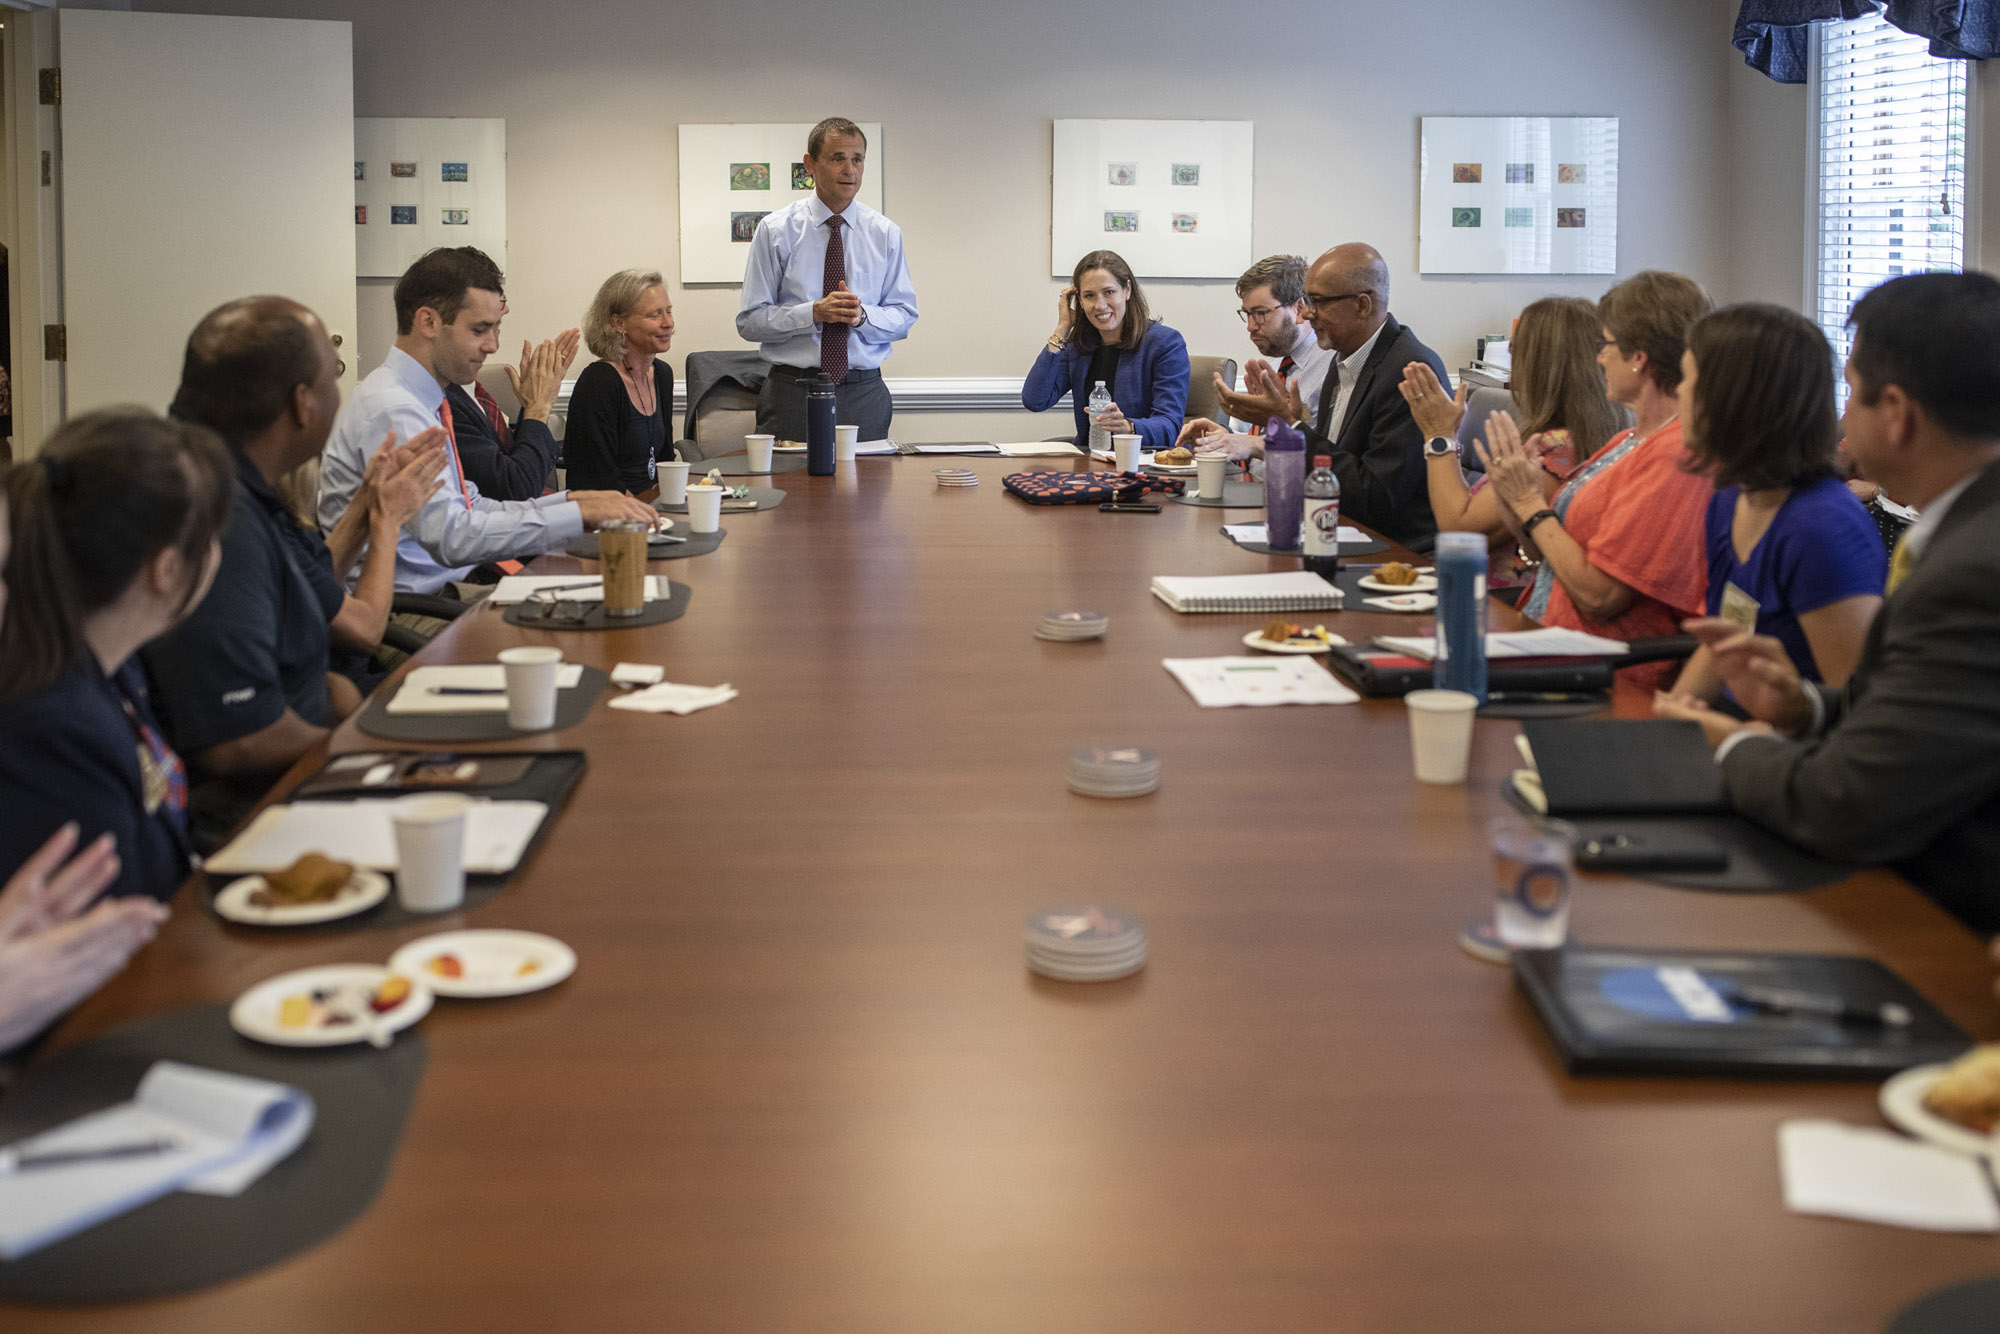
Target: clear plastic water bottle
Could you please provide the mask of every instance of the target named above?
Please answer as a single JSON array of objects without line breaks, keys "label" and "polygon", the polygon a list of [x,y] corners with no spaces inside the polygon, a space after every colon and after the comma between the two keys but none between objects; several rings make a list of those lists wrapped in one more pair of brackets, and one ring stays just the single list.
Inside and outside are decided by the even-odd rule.
[{"label": "clear plastic water bottle", "polygon": [[1487,698],[1486,615],[1487,538],[1477,533],[1439,533],[1434,552],[1438,583],[1435,626],[1437,639],[1434,666],[1435,687],[1474,695],[1483,705]]},{"label": "clear plastic water bottle", "polygon": [[1095,387],[1088,400],[1087,407],[1090,422],[1089,435],[1089,450],[1094,454],[1098,452],[1110,452],[1112,444],[1110,433],[1099,424],[1102,415],[1112,407],[1112,400],[1105,383],[1101,380],[1096,382]]},{"label": "clear plastic water bottle", "polygon": [[1334,581],[1338,568],[1338,540],[1340,501],[1340,482],[1331,468],[1330,455],[1316,455],[1313,460],[1313,468],[1304,482],[1303,537],[1304,568],[1330,583]]}]

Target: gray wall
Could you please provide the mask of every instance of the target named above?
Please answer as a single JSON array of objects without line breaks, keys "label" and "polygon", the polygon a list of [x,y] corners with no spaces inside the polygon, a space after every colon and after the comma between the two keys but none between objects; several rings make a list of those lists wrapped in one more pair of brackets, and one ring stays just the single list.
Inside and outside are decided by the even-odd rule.
[{"label": "gray wall", "polygon": [[[658,265],[671,276],[681,325],[674,353],[734,345],[735,286],[681,289],[677,280],[675,127],[681,120],[811,120],[832,112],[884,123],[885,205],[905,229],[924,316],[889,366],[896,375],[1020,375],[1054,321],[1048,246],[1051,117],[1250,118],[1257,122],[1256,248],[1314,253],[1345,239],[1367,239],[1385,251],[1394,275],[1393,309],[1455,366],[1469,356],[1475,334],[1502,326],[1528,301],[1551,292],[1597,296],[1608,278],[1424,278],[1415,273],[1418,116],[1426,114],[1611,114],[1622,118],[1621,273],[1657,266],[1686,271],[1717,291],[1797,300],[1802,127],[1803,100],[1741,70],[1727,40],[1735,0],[1540,0],[1532,5],[1443,0],[1277,0],[1236,10],[1185,0],[1086,4],[1033,0],[970,7],[923,0],[741,0],[699,7],[637,0],[551,5],[467,0],[139,0],[138,8],[348,19],[354,23],[357,116],[505,116],[509,130],[510,336],[543,335],[575,321],[604,274],[632,264]],[[1155,306],[1200,355],[1248,353],[1227,281],[1152,284]],[[391,332],[386,285],[366,283],[361,298],[363,366],[380,359]]]}]

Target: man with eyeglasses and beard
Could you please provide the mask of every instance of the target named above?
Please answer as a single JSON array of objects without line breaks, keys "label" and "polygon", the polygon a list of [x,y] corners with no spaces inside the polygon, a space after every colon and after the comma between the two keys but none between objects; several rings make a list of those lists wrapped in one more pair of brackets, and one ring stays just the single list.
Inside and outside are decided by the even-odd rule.
[{"label": "man with eyeglasses and beard", "polygon": [[[1303,300],[1308,261],[1296,255],[1274,255],[1258,261],[1237,280],[1238,314],[1260,356],[1276,366],[1277,375],[1288,385],[1297,385],[1307,413],[1317,413],[1319,394],[1334,353],[1319,346],[1317,335],[1305,316]],[[1228,428],[1206,418],[1192,418],[1183,425],[1176,445],[1205,452],[1222,449],[1239,459],[1252,454],[1252,440],[1264,430],[1263,422],[1251,422],[1246,433],[1231,434]]]}]

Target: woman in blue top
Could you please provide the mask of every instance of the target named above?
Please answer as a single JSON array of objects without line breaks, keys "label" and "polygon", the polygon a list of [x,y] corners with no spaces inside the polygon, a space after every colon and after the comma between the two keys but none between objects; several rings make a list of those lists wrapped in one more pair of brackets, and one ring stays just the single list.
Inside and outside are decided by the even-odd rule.
[{"label": "woman in blue top", "polygon": [[1096,382],[1104,382],[1114,404],[1096,424],[1111,434],[1138,434],[1143,453],[1171,448],[1183,421],[1191,371],[1183,337],[1176,331],[1152,319],[1141,288],[1126,262],[1114,252],[1099,249],[1084,256],[1075,267],[1071,284],[1058,295],[1058,324],[1024,381],[1022,405],[1032,411],[1048,410],[1069,394],[1077,428],[1074,444],[1087,448],[1091,427],[1087,406]]},{"label": "woman in blue top", "polygon": [[[1778,306],[1750,304],[1723,308],[1696,322],[1689,332],[1678,395],[1690,457],[1719,487],[1707,511],[1708,614],[1781,641],[1803,678],[1839,687],[1853,670],[1887,577],[1884,547],[1864,507],[1834,473],[1838,437],[1830,347],[1815,323]],[[1669,698],[1684,704],[1717,702],[1723,689],[1704,646],[1689,660]]]},{"label": "woman in blue top", "polygon": [[230,511],[235,468],[221,439],[204,427],[125,409],[71,419],[51,436],[37,460],[14,468],[4,484],[12,538],[4,573],[12,595],[0,632],[0,874],[9,877],[70,822],[85,845],[110,834],[119,868],[110,893],[167,899],[188,871],[186,773],[178,756],[165,744],[150,708],[135,650],[172,626],[202,600],[220,560],[219,534]]}]

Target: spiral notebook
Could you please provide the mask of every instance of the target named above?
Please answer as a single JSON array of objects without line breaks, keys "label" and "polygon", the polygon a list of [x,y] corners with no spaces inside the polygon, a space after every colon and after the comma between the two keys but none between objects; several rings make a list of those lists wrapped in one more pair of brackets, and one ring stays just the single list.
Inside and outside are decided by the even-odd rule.
[{"label": "spiral notebook", "polygon": [[1344,599],[1340,589],[1308,571],[1296,571],[1276,574],[1220,576],[1155,576],[1150,587],[1154,595],[1178,613],[1340,610]]}]

